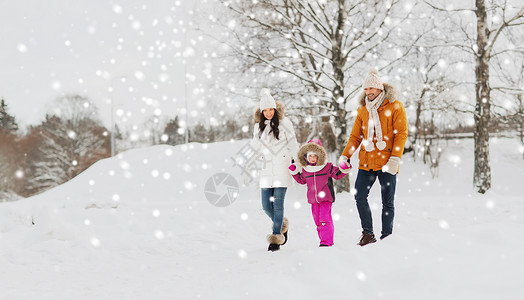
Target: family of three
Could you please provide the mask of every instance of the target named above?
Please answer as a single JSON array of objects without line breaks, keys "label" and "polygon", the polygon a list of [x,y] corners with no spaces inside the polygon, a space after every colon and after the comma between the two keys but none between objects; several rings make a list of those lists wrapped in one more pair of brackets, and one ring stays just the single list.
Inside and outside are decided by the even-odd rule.
[{"label": "family of three", "polygon": [[372,214],[368,201],[369,192],[377,178],[381,186],[382,208],[382,227],[380,240],[393,233],[394,201],[396,182],[396,177],[407,137],[407,120],[403,105],[398,101],[395,89],[392,85],[382,82],[376,70],[372,70],[365,79],[363,85],[364,90],[359,99],[359,105],[356,118],[346,145],[336,166],[327,161],[327,155],[320,139],[312,139],[300,148],[291,121],[285,117],[283,104],[272,97],[268,89],[262,89],[260,97],[260,105],[255,114],[255,124],[251,146],[265,163],[260,173],[259,181],[261,190],[262,207],[273,223],[272,234],[268,235],[269,251],[276,251],[288,241],[289,220],[284,216],[284,201],[287,189],[294,181],[307,185],[307,197],[322,247],[333,246],[334,227],[331,212],[332,204],[335,197],[332,180],[340,179],[347,175],[351,168],[350,159],[359,147],[359,168],[354,186],[356,204],[362,227],[362,234],[358,245],[363,246],[376,241],[373,228]]}]

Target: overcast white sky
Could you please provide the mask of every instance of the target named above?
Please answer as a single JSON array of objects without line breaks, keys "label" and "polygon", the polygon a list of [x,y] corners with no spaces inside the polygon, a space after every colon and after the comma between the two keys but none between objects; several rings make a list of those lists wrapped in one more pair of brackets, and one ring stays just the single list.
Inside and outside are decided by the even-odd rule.
[{"label": "overcast white sky", "polygon": [[[157,0],[153,2],[141,0],[114,1],[64,0],[32,1],[28,0],[8,1],[3,0],[0,10],[0,34],[2,38],[0,78],[0,96],[6,98],[11,113],[22,127],[29,124],[37,124],[51,108],[53,100],[67,93],[78,93],[92,99],[100,110],[102,121],[108,126],[111,113],[110,97],[114,97],[114,112],[119,122],[137,124],[155,113],[171,117],[181,113],[185,106],[184,75],[183,55],[190,56],[189,71],[193,70],[195,62],[201,61],[194,51],[202,41],[198,34],[191,30],[184,36],[184,29],[193,16],[187,12],[199,6],[200,0]],[[190,76],[191,82],[187,94],[190,101],[189,111],[197,110],[198,92],[194,92],[195,87],[202,83],[194,76]],[[114,86],[112,96],[110,86]]]}]

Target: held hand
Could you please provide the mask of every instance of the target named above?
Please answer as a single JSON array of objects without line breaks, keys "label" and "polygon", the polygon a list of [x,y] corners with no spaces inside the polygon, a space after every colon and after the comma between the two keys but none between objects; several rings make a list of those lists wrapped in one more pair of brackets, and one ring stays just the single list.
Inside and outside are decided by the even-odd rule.
[{"label": "held hand", "polygon": [[290,171],[294,172],[296,169],[296,167],[294,159],[291,159],[291,165],[288,167]]},{"label": "held hand", "polygon": [[348,157],[346,156],[341,156],[339,159],[339,167],[343,170],[347,170],[352,168],[352,165],[351,165]]},{"label": "held hand", "polygon": [[290,174],[293,175],[297,174],[302,170],[298,168],[297,167],[295,164],[295,161],[293,160],[292,159],[291,164],[288,168],[290,170]]}]

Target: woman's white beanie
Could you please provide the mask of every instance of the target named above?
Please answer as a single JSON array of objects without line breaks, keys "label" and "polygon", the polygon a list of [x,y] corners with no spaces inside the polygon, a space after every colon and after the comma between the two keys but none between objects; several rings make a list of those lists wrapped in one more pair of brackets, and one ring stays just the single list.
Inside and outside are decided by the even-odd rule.
[{"label": "woman's white beanie", "polygon": [[260,93],[260,98],[261,96],[260,103],[260,109],[261,111],[268,108],[272,108],[276,109],[276,103],[273,97],[271,96],[270,91],[269,89],[265,88],[263,88]]},{"label": "woman's white beanie", "polygon": [[376,68],[372,68],[369,73],[364,82],[363,86],[364,90],[366,88],[376,88],[381,90],[385,90],[384,89],[383,83],[378,74],[378,70]]}]

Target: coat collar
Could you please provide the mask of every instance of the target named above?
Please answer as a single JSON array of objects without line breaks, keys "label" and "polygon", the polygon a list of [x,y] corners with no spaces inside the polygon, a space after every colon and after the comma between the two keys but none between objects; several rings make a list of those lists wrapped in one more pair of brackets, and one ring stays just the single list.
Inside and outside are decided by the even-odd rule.
[{"label": "coat collar", "polygon": [[312,166],[310,165],[303,167],[303,169],[310,173],[313,173],[321,171],[327,164],[326,162],[325,164],[321,165]]}]

